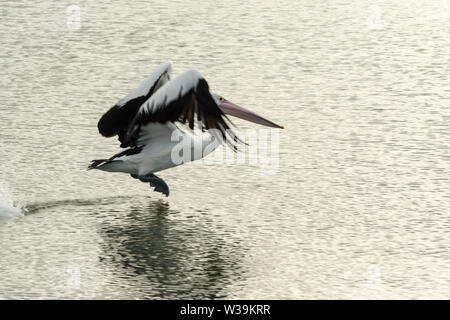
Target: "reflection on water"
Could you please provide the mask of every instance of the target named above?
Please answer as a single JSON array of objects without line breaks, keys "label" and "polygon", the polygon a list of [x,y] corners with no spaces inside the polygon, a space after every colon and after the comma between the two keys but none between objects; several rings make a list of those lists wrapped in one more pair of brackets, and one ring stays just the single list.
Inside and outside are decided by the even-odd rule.
[{"label": "reflection on water", "polygon": [[180,213],[171,210],[167,201],[151,201],[146,207],[132,207],[120,223],[107,223],[102,225],[99,232],[104,240],[104,244],[100,259],[117,265],[123,269],[123,277],[143,276],[142,291],[143,297],[170,299],[213,299],[226,297],[226,286],[240,279],[245,276],[239,262],[243,251],[235,242],[232,246],[224,242],[220,235],[215,234],[213,222],[197,224],[197,219],[207,219],[207,213],[203,213],[198,217],[189,217],[180,220],[175,216]]},{"label": "reflection on water", "polygon": [[[0,225],[0,274],[5,275],[1,280],[0,298],[104,298],[127,299],[133,298],[176,299],[224,298],[229,295],[228,287],[245,278],[245,270],[242,265],[245,249],[232,237],[233,229],[219,224],[207,211],[199,211],[194,215],[171,210],[168,202],[137,196],[133,198],[128,197],[81,199],[73,199],[33,203],[26,206],[27,214],[19,219],[5,219]],[[78,275],[79,286],[75,288],[69,284],[74,269]],[[29,223],[41,226],[37,229],[23,229]]]}]

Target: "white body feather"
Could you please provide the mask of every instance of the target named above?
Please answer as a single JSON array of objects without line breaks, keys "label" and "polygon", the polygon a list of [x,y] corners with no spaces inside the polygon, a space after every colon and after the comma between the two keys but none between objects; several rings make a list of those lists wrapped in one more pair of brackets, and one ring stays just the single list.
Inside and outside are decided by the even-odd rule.
[{"label": "white body feather", "polygon": [[[99,167],[100,170],[112,172],[124,172],[141,176],[157,172],[180,165],[184,163],[201,159],[218,147],[221,143],[211,143],[211,139],[209,135],[200,136],[192,135],[181,129],[171,122],[167,122],[163,124],[157,123],[150,123],[143,127],[139,139],[143,143],[145,140],[145,145],[140,153],[115,158],[114,161]],[[190,158],[182,162],[174,161],[172,152],[178,145],[179,149],[183,148],[182,144],[187,145],[189,149]],[[201,147],[201,152],[193,149]]]}]

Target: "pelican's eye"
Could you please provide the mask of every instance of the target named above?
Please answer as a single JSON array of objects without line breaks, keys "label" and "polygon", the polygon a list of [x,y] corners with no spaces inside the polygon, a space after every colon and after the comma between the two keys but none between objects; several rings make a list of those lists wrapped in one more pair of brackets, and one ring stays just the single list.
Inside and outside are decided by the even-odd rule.
[{"label": "pelican's eye", "polygon": [[222,102],[224,102],[225,99],[223,97],[219,97],[219,101]]}]

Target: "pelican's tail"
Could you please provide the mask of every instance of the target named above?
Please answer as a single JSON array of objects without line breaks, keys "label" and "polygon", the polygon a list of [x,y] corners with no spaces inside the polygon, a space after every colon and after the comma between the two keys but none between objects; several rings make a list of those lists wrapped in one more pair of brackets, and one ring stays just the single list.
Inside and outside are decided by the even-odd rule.
[{"label": "pelican's tail", "polygon": [[102,171],[115,172],[134,173],[135,171],[132,165],[126,161],[120,160],[104,159],[100,159],[98,160],[92,160],[90,166],[89,164],[88,170],[95,169],[101,170]]},{"label": "pelican's tail", "polygon": [[136,148],[131,148],[121,152],[108,159],[104,159],[92,160],[90,166],[89,164],[88,170],[93,169],[98,169],[104,171],[114,172],[118,172],[135,173],[136,169],[134,165],[128,161],[130,156],[141,153],[142,147],[134,147]]},{"label": "pelican's tail", "polygon": [[96,160],[92,160],[90,166],[89,164],[88,170],[95,169],[99,167],[99,166],[108,162],[108,159],[100,159]]}]

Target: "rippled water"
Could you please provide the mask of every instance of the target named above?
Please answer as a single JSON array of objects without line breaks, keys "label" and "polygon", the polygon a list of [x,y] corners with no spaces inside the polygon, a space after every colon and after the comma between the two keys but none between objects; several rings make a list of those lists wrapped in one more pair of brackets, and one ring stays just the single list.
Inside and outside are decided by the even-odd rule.
[{"label": "rippled water", "polygon": [[[65,10],[73,3],[62,1],[31,2],[3,1],[0,10],[0,183],[0,298],[426,298],[450,298],[449,145],[450,1],[360,1],[351,4],[347,1],[173,1],[132,1],[78,1],[81,19],[79,30]],[[114,154],[118,149],[117,140],[104,138],[97,134],[96,123],[100,115],[132,89],[156,66],[167,60],[173,61],[175,75],[191,66],[201,71],[216,92],[285,126],[279,134],[279,168],[275,174],[265,174],[256,164],[184,165],[159,173],[171,187],[171,196],[165,199],[145,185],[125,175],[86,171],[89,160]],[[252,124],[236,121],[241,128],[254,128]]]}]

